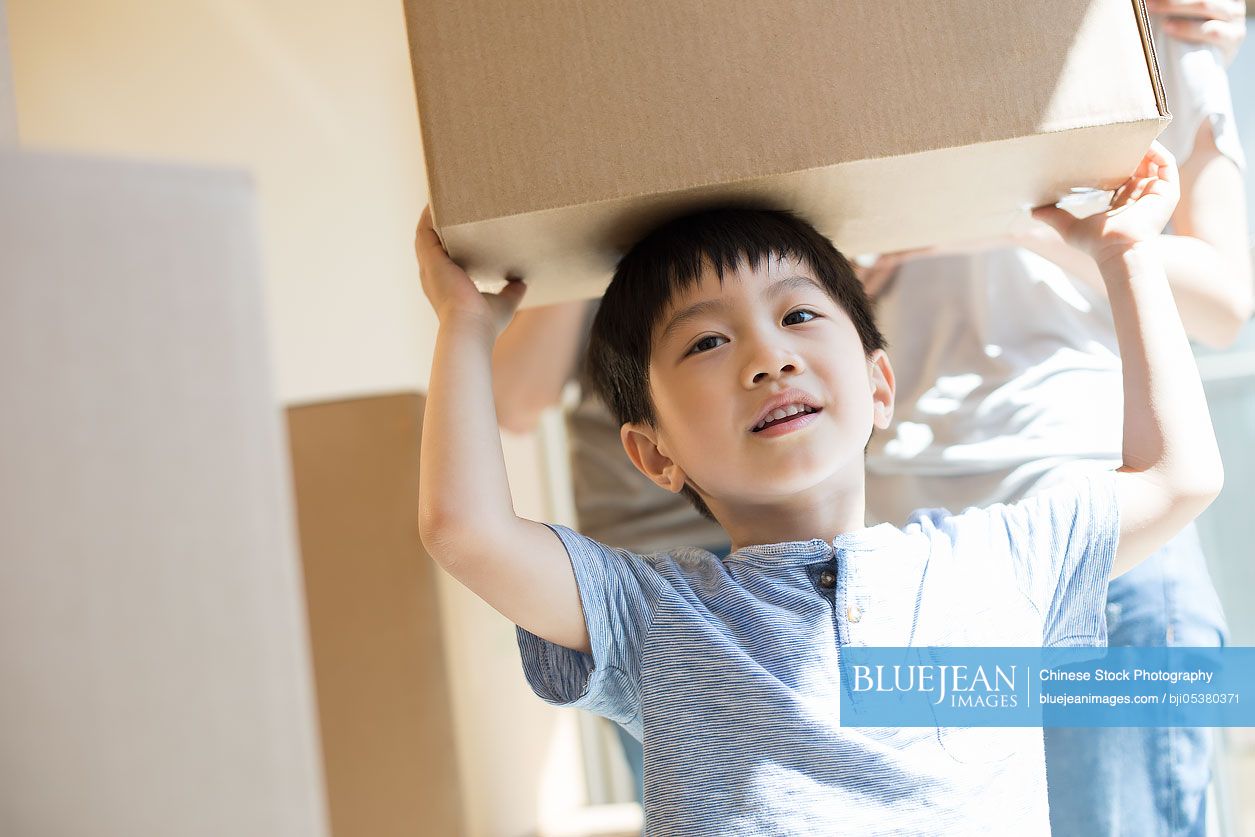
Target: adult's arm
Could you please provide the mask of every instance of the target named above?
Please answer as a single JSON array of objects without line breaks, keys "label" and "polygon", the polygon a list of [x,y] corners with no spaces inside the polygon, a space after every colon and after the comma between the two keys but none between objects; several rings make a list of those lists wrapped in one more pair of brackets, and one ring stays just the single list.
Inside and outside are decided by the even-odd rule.
[{"label": "adult's arm", "polygon": [[566,383],[574,377],[583,340],[584,323],[594,302],[580,300],[519,311],[497,341],[492,354],[493,390],[499,426],[513,432],[524,433],[534,429],[542,410],[558,403]]}]

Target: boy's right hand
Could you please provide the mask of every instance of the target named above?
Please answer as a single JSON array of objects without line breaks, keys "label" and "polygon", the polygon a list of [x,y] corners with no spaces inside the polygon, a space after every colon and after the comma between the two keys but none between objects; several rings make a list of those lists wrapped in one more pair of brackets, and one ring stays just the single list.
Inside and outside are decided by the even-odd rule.
[{"label": "boy's right hand", "polygon": [[1158,142],[1153,142],[1134,173],[1114,194],[1109,208],[1081,219],[1056,206],[1040,207],[1032,211],[1032,216],[1054,228],[1068,244],[1089,254],[1101,268],[1108,260],[1117,258],[1135,246],[1157,238],[1171,218],[1180,196],[1179,176],[1173,156]]},{"label": "boy's right hand", "polygon": [[527,289],[522,279],[511,278],[503,289],[497,294],[481,292],[467,274],[447,254],[434,228],[429,206],[424,208],[416,233],[415,248],[419,266],[422,288],[442,324],[457,318],[469,318],[490,327],[494,340],[503,331],[513,316]]}]

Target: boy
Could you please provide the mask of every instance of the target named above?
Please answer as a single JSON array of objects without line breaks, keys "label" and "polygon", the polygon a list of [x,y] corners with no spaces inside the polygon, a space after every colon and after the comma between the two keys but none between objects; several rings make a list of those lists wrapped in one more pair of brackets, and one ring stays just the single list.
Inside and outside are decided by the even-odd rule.
[{"label": "boy", "polygon": [[917,513],[904,529],[864,526],[863,451],[873,427],[886,428],[893,410],[893,373],[858,281],[844,258],[810,226],[780,212],[714,211],[671,222],[645,238],[621,261],[592,330],[590,374],[620,421],[623,446],[637,468],[668,491],[684,491],[728,531],[734,552],[721,561],[699,548],[645,556],[608,548],[564,528],[521,520],[513,514],[491,401],[491,346],[522,298],[523,283],[511,281],[499,295],[481,294],[444,252],[425,211],[416,241],[423,287],[440,320],[423,433],[420,488],[421,534],[429,552],[447,570],[517,625],[526,676],[542,699],[603,714],[631,728],[645,740],[645,809],[648,834],[964,833],[1005,829],[1009,821],[1032,833],[1048,833],[1041,730],[854,730],[838,725],[840,646],[1103,644],[1106,579],[1135,565],[1197,515],[1219,491],[1222,471],[1199,379],[1161,268],[1143,245],[1165,225],[1179,195],[1174,163],[1155,145],[1104,213],[1081,221],[1053,207],[1034,212],[1098,262],[1110,295],[1124,360],[1126,449],[1120,471],[1093,474],[1014,506]]}]

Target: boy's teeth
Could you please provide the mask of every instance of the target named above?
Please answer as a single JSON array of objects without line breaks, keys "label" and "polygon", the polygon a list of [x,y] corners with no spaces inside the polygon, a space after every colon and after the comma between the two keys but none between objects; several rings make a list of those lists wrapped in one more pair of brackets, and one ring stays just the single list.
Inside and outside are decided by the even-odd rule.
[{"label": "boy's teeth", "polygon": [[770,413],[757,425],[755,429],[763,429],[769,422],[777,421],[796,414],[806,412],[813,412],[813,409],[799,404],[793,404],[783,408],[778,408]]}]

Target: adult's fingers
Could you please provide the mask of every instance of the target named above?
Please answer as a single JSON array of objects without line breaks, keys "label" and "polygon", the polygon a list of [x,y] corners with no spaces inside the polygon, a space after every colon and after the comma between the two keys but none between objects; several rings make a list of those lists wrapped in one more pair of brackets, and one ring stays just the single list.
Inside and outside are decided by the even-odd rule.
[{"label": "adult's fingers", "polygon": [[894,268],[879,263],[870,268],[866,269],[863,279],[864,291],[869,299],[875,299],[887,285],[894,272]]},{"label": "adult's fingers", "polygon": [[1228,21],[1210,19],[1200,20],[1178,18],[1165,21],[1164,28],[1166,33],[1173,37],[1190,43],[1213,44],[1226,49],[1236,49],[1245,38],[1245,28],[1240,24]]},{"label": "adult's fingers", "polygon": [[1245,4],[1240,0],[1147,0],[1147,8],[1149,12],[1173,17],[1234,22],[1245,15]]}]

